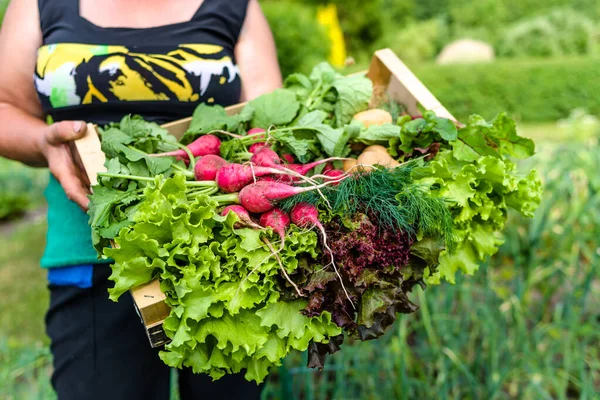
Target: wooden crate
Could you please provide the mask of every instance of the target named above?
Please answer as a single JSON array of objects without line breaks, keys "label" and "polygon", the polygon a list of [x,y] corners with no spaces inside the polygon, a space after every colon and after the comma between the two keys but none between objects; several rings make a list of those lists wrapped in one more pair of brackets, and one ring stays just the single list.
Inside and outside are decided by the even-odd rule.
[{"label": "wooden crate", "polygon": [[[435,111],[438,116],[456,120],[398,57],[389,49],[383,49],[374,53],[367,75],[374,85],[374,98],[380,98],[386,96],[404,105],[410,115],[420,115],[422,109]],[[169,308],[165,302],[165,296],[162,292],[158,281],[154,281],[131,290],[137,312],[146,328],[147,334],[152,347],[158,347],[163,345],[168,341],[162,329],[162,323],[169,313]],[[89,124],[86,135],[74,143],[74,153],[92,185],[97,184],[97,173],[105,170],[104,165],[105,157],[100,148],[100,141],[94,125]],[[163,125],[171,134],[180,139],[189,127],[191,117]],[[226,108],[228,114],[235,115],[246,105],[242,103]]]}]

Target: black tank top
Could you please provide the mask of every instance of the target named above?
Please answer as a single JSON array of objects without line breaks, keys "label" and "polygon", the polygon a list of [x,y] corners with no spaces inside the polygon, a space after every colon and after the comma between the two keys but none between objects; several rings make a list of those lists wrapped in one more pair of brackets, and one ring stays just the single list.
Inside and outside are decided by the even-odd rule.
[{"label": "black tank top", "polygon": [[39,0],[39,12],[44,45],[39,49],[35,75],[35,86],[44,111],[56,121],[75,119],[103,125],[120,119],[126,114],[139,114],[149,120],[162,123],[190,116],[199,103],[230,105],[240,101],[241,81],[233,52],[246,14],[248,0],[205,0],[190,21],[151,28],[101,28],[80,16],[78,0]]},{"label": "black tank top", "polygon": [[[241,82],[234,56],[234,49],[244,21],[249,0],[205,0],[190,21],[148,29],[114,28],[101,28],[81,17],[79,11],[79,0],[39,0],[39,12],[44,45],[39,49],[34,81],[44,112],[55,120],[81,120],[102,125],[119,120],[127,114],[139,114],[148,120],[162,123],[190,116],[197,105],[202,102],[226,106],[239,102]],[[92,245],[88,216],[69,200],[57,180],[51,175],[45,193],[48,205],[48,228],[46,249],[41,264],[45,268],[98,263],[97,254]]]}]

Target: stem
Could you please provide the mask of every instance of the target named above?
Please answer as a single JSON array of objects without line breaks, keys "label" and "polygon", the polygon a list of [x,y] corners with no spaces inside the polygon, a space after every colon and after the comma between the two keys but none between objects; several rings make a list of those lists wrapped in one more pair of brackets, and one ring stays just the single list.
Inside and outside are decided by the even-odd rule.
[{"label": "stem", "polygon": [[[232,133],[227,131],[221,130],[214,130],[207,133],[209,134],[220,133],[226,135],[227,135],[236,139],[241,139],[249,136],[247,135],[241,135]],[[254,135],[249,135],[252,136]]]},{"label": "stem", "polygon": [[175,169],[180,173],[184,175],[188,178],[190,178],[195,179],[195,175],[194,172],[180,166],[176,164],[174,164],[171,166]]},{"label": "stem", "polygon": [[196,162],[194,157],[192,153],[187,146],[184,145],[178,142],[168,142],[185,151],[190,161],[189,170],[194,171]]},{"label": "stem", "polygon": [[131,175],[121,174],[114,174],[110,173],[100,172],[97,176],[112,178],[123,179],[127,179],[131,180],[140,181],[153,182],[154,178],[147,177],[143,177]]},{"label": "stem", "polygon": [[189,187],[214,187],[214,188],[218,187],[217,183],[214,181],[193,181],[191,182],[186,182],[186,186]]},{"label": "stem", "polygon": [[306,108],[310,110],[313,102],[313,97],[321,88],[323,82],[322,79],[319,79],[318,83],[314,90],[312,91],[307,100],[305,104]]},{"label": "stem", "polygon": [[187,191],[186,195],[188,196],[192,196],[205,195],[210,196],[218,192],[218,188],[214,187],[215,188],[209,188],[202,187],[198,188],[194,188],[191,190]]},{"label": "stem", "polygon": [[211,197],[211,199],[216,201],[219,203],[223,204],[227,204],[232,203],[239,204],[239,198],[238,193],[233,193],[229,194],[216,196]]}]

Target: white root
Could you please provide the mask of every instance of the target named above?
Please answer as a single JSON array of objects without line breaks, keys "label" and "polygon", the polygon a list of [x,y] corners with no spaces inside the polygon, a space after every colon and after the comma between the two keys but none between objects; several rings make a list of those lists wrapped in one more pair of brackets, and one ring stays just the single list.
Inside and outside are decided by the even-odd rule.
[{"label": "white root", "polygon": [[317,225],[321,232],[323,238],[323,242],[324,246],[331,256],[331,260],[330,264],[332,265],[335,272],[338,277],[343,290],[352,307],[356,310],[356,308],[347,291],[343,282],[342,276],[340,274],[335,264],[333,253],[331,249],[327,243],[327,236],[324,227],[321,225]]},{"label": "white root", "polygon": [[300,297],[304,297],[301,291],[296,284],[292,281],[284,267],[280,257],[278,253],[283,249],[276,251],[275,250],[272,246],[268,239],[264,238],[263,240],[269,248],[272,253],[272,254],[277,260],[280,266],[281,270],[285,277],[288,282],[293,286],[297,293]]}]

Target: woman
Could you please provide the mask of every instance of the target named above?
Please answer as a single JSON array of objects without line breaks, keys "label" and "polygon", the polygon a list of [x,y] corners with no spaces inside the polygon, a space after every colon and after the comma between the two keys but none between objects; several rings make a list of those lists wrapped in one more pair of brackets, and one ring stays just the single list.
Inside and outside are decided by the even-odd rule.
[{"label": "woman", "polygon": [[[257,0],[178,0],[176,8],[170,0],[12,0],[3,23],[0,41],[0,155],[37,167],[48,167],[52,175],[46,193],[49,206],[47,244],[41,265],[49,269],[50,307],[45,320],[54,360],[52,383],[60,399],[169,399],[170,372],[150,346],[130,298],[123,296],[118,304],[108,300],[110,266],[99,264],[92,246],[85,211],[88,205],[87,190],[69,152],[69,143],[83,134],[86,128],[84,121],[101,124],[117,121],[127,114],[141,114],[147,119],[162,123],[189,116],[199,103],[229,105],[254,98],[282,85],[272,36]],[[214,383],[207,377],[184,370],[179,372],[179,387],[183,399],[248,399],[260,397],[260,387],[245,381],[242,375],[227,376]],[[48,126],[42,119],[48,115],[56,122]]]}]

